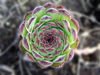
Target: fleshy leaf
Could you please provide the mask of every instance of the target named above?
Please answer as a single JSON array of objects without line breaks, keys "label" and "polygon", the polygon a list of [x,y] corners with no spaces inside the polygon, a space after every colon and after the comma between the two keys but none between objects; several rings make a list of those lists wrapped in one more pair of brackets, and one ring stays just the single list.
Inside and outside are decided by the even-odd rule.
[{"label": "fleshy leaf", "polygon": [[66,54],[65,60],[63,61],[66,61],[68,57],[71,50],[71,48],[70,48],[63,53]]},{"label": "fleshy leaf", "polygon": [[67,35],[65,37],[65,46],[68,40]]},{"label": "fleshy leaf", "polygon": [[63,9],[65,8],[61,5],[57,6],[57,9]]},{"label": "fleshy leaf", "polygon": [[29,34],[27,35],[30,43],[31,41],[31,33],[27,33]]},{"label": "fleshy leaf", "polygon": [[42,22],[37,24],[36,23],[35,29],[36,29],[42,25],[44,23]]},{"label": "fleshy leaf", "polygon": [[38,17],[32,17],[34,18],[30,18],[29,21],[28,27],[29,31],[33,31],[32,30],[35,25],[36,19]]},{"label": "fleshy leaf", "polygon": [[63,28],[63,24],[62,26],[61,22],[57,21],[55,22],[62,28]]},{"label": "fleshy leaf", "polygon": [[43,5],[45,6],[43,7],[48,8],[56,8],[56,5],[50,2],[47,3]]},{"label": "fleshy leaf", "polygon": [[44,31],[42,31],[39,33],[39,37],[43,35],[44,33]]},{"label": "fleshy leaf", "polygon": [[57,27],[57,26],[54,22],[51,22],[47,23],[48,25]]},{"label": "fleshy leaf", "polygon": [[39,49],[41,53],[48,53],[43,49]]},{"label": "fleshy leaf", "polygon": [[25,26],[25,21],[23,21],[20,26],[21,35],[22,33],[23,35],[23,33]]},{"label": "fleshy leaf", "polygon": [[68,43],[65,47],[63,51],[63,53],[68,50],[69,46],[70,48],[70,43]]},{"label": "fleshy leaf", "polygon": [[32,49],[36,50],[37,51],[38,51],[36,46],[32,41]]},{"label": "fleshy leaf", "polygon": [[54,21],[59,20],[60,20],[60,16],[61,16],[58,10],[57,10],[53,8],[48,8],[50,9],[46,10],[46,14],[53,18],[53,20],[56,20]]},{"label": "fleshy leaf", "polygon": [[45,48],[45,45],[42,43],[40,43],[41,47]]},{"label": "fleshy leaf", "polygon": [[42,30],[50,28],[49,26],[44,26],[40,29]]},{"label": "fleshy leaf", "polygon": [[47,59],[53,59],[55,57],[51,56],[43,56]]},{"label": "fleshy leaf", "polygon": [[70,19],[71,17],[69,12],[65,9],[58,9],[59,12],[65,15]]},{"label": "fleshy leaf", "polygon": [[51,29],[53,33],[58,34],[57,30],[53,28]]},{"label": "fleshy leaf", "polygon": [[76,41],[77,35],[77,34],[76,30],[72,27],[72,33],[74,41]]},{"label": "fleshy leaf", "polygon": [[27,40],[26,37],[23,37],[22,43],[24,47],[26,50],[30,50],[30,48]]},{"label": "fleshy leaf", "polygon": [[45,47],[47,48],[51,46],[46,44]]},{"label": "fleshy leaf", "polygon": [[32,12],[29,12],[25,14],[24,19],[26,21],[27,21],[31,18],[32,14]]},{"label": "fleshy leaf", "polygon": [[61,55],[57,57],[53,62],[55,63],[59,63],[64,61],[66,55]]},{"label": "fleshy leaf", "polygon": [[27,25],[26,21],[23,21],[20,26],[20,30],[22,37],[27,35],[28,32],[26,28],[26,23]]},{"label": "fleshy leaf", "polygon": [[31,61],[35,62],[35,59],[28,53],[27,52],[27,56]]},{"label": "fleshy leaf", "polygon": [[33,37],[34,40],[37,35],[38,30],[36,30],[33,34],[34,39]]},{"label": "fleshy leaf", "polygon": [[23,47],[22,43],[22,39],[19,44],[20,49],[25,52],[27,50]]},{"label": "fleshy leaf", "polygon": [[77,38],[75,42],[70,45],[70,48],[74,48],[73,49],[77,48],[77,47],[79,43],[79,39]]},{"label": "fleshy leaf", "polygon": [[53,18],[49,16],[45,15],[39,20],[41,21],[45,21],[43,22],[48,21],[53,19]]},{"label": "fleshy leaf", "polygon": [[40,41],[38,37],[36,38],[36,42],[39,46],[40,42]]},{"label": "fleshy leaf", "polygon": [[33,15],[41,11],[41,10],[45,10],[46,9],[42,6],[39,6],[37,7],[33,10],[32,15]]},{"label": "fleshy leaf", "polygon": [[61,30],[57,30],[59,31],[59,35],[63,38],[63,32]]},{"label": "fleshy leaf", "polygon": [[57,49],[59,49],[62,45],[62,40],[59,44],[58,42],[58,46]]},{"label": "fleshy leaf", "polygon": [[61,51],[62,50],[58,50],[54,53],[52,54],[54,55],[58,55]]},{"label": "fleshy leaf", "polygon": [[68,21],[64,19],[62,21],[64,25],[64,29],[67,35],[69,35],[70,31],[70,25]]},{"label": "fleshy leaf", "polygon": [[68,62],[69,61],[73,58],[74,54],[74,52],[72,48],[71,50],[68,57],[66,61]]},{"label": "fleshy leaf", "polygon": [[53,63],[48,61],[38,61],[39,64],[45,67],[51,66]]},{"label": "fleshy leaf", "polygon": [[61,68],[63,66],[64,62],[60,62],[62,63],[53,63],[53,65],[51,65],[52,67],[57,68]]},{"label": "fleshy leaf", "polygon": [[51,48],[55,48],[57,45],[57,43],[53,44]]},{"label": "fleshy leaf", "polygon": [[46,13],[54,13],[60,15],[60,13],[58,12],[59,11],[53,8],[51,8],[47,10]]},{"label": "fleshy leaf", "polygon": [[43,56],[42,56],[38,53],[34,51],[32,51],[33,54],[36,59],[43,59]]},{"label": "fleshy leaf", "polygon": [[46,49],[46,51],[51,52],[55,50],[52,48],[48,48],[50,49]]},{"label": "fleshy leaf", "polygon": [[56,36],[56,41],[59,42],[60,41],[60,37],[58,36]]},{"label": "fleshy leaf", "polygon": [[73,22],[77,29],[78,32],[79,30],[79,22],[78,24],[77,20],[73,19],[70,20]]}]

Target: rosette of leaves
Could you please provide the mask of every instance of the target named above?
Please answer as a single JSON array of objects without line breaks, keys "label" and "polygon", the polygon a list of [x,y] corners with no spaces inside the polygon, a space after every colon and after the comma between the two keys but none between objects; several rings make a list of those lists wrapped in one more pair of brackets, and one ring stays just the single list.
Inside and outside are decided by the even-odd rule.
[{"label": "rosette of leaves", "polygon": [[73,50],[77,47],[79,42],[77,34],[79,30],[79,26],[78,22],[75,19],[71,18],[71,16],[67,10],[62,6],[56,6],[55,4],[51,3],[47,3],[42,6],[40,6],[36,7],[32,12],[25,13],[27,14],[25,15],[23,21],[20,26],[20,31],[22,39],[21,38],[20,45],[20,49],[25,52],[26,52],[28,57],[31,61],[36,62],[42,67],[44,68],[50,66],[58,68],[63,66],[64,62],[68,62],[69,61],[73,58],[74,54],[74,52]]}]

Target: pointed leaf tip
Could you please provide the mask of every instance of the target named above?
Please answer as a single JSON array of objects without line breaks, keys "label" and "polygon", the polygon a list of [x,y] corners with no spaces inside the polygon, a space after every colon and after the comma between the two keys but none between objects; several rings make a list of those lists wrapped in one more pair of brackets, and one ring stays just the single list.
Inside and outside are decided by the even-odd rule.
[{"label": "pointed leaf tip", "polygon": [[20,31],[22,36],[24,30],[26,21],[23,21],[20,26]]},{"label": "pointed leaf tip", "polygon": [[30,30],[34,29],[33,28],[37,17],[34,17],[29,19],[28,28]]},{"label": "pointed leaf tip", "polygon": [[68,40],[67,35],[65,37],[65,46]]},{"label": "pointed leaf tip", "polygon": [[44,23],[42,22],[37,24],[36,23],[35,29],[36,29],[42,25]]},{"label": "pointed leaf tip", "polygon": [[58,50],[54,53],[52,54],[54,55],[58,55],[61,51],[62,50]]},{"label": "pointed leaf tip", "polygon": [[59,31],[59,35],[63,38],[63,36],[64,34],[62,33],[65,33],[60,30],[57,31]]},{"label": "pointed leaf tip", "polygon": [[53,62],[55,63],[59,63],[64,61],[66,55],[61,55],[57,57]]},{"label": "pointed leaf tip", "polygon": [[61,5],[57,6],[58,9],[63,9],[65,8]]},{"label": "pointed leaf tip", "polygon": [[47,13],[54,13],[60,15],[59,11],[53,8],[49,8],[46,12]]},{"label": "pointed leaf tip", "polygon": [[53,29],[51,29],[53,33],[58,34],[57,29],[51,28]]},{"label": "pointed leaf tip", "polygon": [[58,9],[59,12],[65,15],[70,19],[71,19],[70,13],[65,9]]},{"label": "pointed leaf tip", "polygon": [[58,45],[57,49],[59,49],[62,45],[63,42],[61,41],[62,42],[58,43]]},{"label": "pointed leaf tip", "polygon": [[55,21],[58,25],[58,27],[59,25],[62,29],[63,27],[60,21]]},{"label": "pointed leaf tip", "polygon": [[79,30],[79,25],[78,21],[72,18],[71,21],[73,22],[77,29],[78,32]]},{"label": "pointed leaf tip", "polygon": [[29,18],[32,16],[32,12],[27,12],[24,17],[25,22],[26,21],[30,19]]},{"label": "pointed leaf tip", "polygon": [[27,36],[28,36],[29,42],[31,42],[31,33],[29,32]]},{"label": "pointed leaf tip", "polygon": [[63,53],[67,51],[70,46],[70,43],[68,43],[65,47],[63,51]]},{"label": "pointed leaf tip", "polygon": [[72,34],[74,39],[74,43],[76,41],[77,37],[77,32],[72,26]]},{"label": "pointed leaf tip", "polygon": [[36,42],[39,46],[40,42],[40,41],[38,37],[36,38]]},{"label": "pointed leaf tip", "polygon": [[62,20],[64,24],[64,29],[65,27],[68,31],[69,33],[70,31],[70,25],[68,21],[64,19],[62,19]]},{"label": "pointed leaf tip", "polygon": [[45,6],[43,7],[48,8],[56,8],[56,5],[50,2],[47,3],[43,5]]},{"label": "pointed leaf tip", "polygon": [[52,56],[44,56],[45,58],[50,59],[55,58]]},{"label": "pointed leaf tip", "polygon": [[32,41],[32,48],[36,50],[37,51],[38,51],[36,46]]},{"label": "pointed leaf tip", "polygon": [[48,49],[46,49],[46,51],[51,52],[55,50],[56,49],[50,48]]},{"label": "pointed leaf tip", "polygon": [[52,17],[45,15],[39,20],[42,21],[48,21],[54,19]]},{"label": "pointed leaf tip", "polygon": [[41,10],[45,10],[46,9],[42,6],[39,6],[37,7],[33,10],[32,15],[33,15],[41,11]]},{"label": "pointed leaf tip", "polygon": [[57,65],[53,65],[52,67],[57,68],[61,68],[63,66],[64,62],[61,63]]},{"label": "pointed leaf tip", "polygon": [[39,49],[41,53],[48,53],[43,49]]},{"label": "pointed leaf tip", "polygon": [[35,62],[35,59],[28,53],[27,52],[27,56],[31,61]]},{"label": "pointed leaf tip", "polygon": [[28,42],[26,38],[27,37],[23,37],[23,46],[24,46],[26,50],[30,50]]},{"label": "pointed leaf tip", "polygon": [[72,59],[74,55],[74,50],[72,48],[71,50],[68,57],[66,62],[70,61]]},{"label": "pointed leaf tip", "polygon": [[39,59],[43,59],[43,57],[38,53],[34,51],[32,51],[33,54],[36,59],[41,58]]},{"label": "pointed leaf tip", "polygon": [[74,49],[78,47],[79,43],[79,38],[77,37],[76,41],[70,45],[71,46],[69,47]]},{"label": "pointed leaf tip", "polygon": [[41,30],[44,30],[50,28],[49,26],[45,26],[41,27]]},{"label": "pointed leaf tip", "polygon": [[45,67],[51,66],[53,63],[48,61],[38,61],[39,64]]},{"label": "pointed leaf tip", "polygon": [[38,31],[39,30],[36,30],[33,34],[34,38],[33,38],[34,40],[37,35]]},{"label": "pointed leaf tip", "polygon": [[26,49],[24,47],[23,49],[22,43],[22,39],[19,44],[20,51],[21,49],[24,53]]},{"label": "pointed leaf tip", "polygon": [[57,25],[53,22],[48,22],[47,24],[51,26],[56,26],[57,28]]}]

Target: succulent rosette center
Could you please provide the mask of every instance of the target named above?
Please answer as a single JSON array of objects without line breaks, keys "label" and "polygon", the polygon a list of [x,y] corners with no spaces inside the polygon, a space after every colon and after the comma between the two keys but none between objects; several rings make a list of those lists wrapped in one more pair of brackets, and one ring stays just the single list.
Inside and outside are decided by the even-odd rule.
[{"label": "succulent rosette center", "polygon": [[73,48],[74,50],[78,45],[79,41],[78,38],[77,33],[79,30],[79,25],[77,21],[71,17],[69,13],[65,8],[61,6],[57,6],[52,3],[46,3],[45,5],[36,7],[32,12],[28,12],[24,17],[24,21],[21,23],[20,28],[22,39],[20,43],[20,49],[27,53],[27,55],[31,61],[37,62],[41,67],[49,67],[47,66],[58,67],[56,68],[63,66],[63,63],[66,62],[67,62],[73,58],[74,54]]}]

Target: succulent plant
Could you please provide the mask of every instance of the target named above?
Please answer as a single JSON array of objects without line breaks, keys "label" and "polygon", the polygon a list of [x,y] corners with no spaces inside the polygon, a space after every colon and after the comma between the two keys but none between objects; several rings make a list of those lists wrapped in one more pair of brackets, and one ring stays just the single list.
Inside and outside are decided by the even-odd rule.
[{"label": "succulent plant", "polygon": [[74,50],[78,45],[79,42],[77,34],[79,30],[79,25],[77,21],[71,17],[71,16],[67,10],[62,6],[57,6],[54,4],[49,2],[49,3],[44,4],[43,6],[39,6],[37,7],[31,12],[26,13],[26,15],[24,17],[23,21],[20,26],[20,31],[22,39],[21,40],[19,46],[20,44],[20,49],[25,52],[26,52],[28,57],[31,61],[36,62],[43,68],[50,66],[57,68],[59,68],[63,66],[64,62],[68,62],[69,61],[73,58],[74,54]]}]

